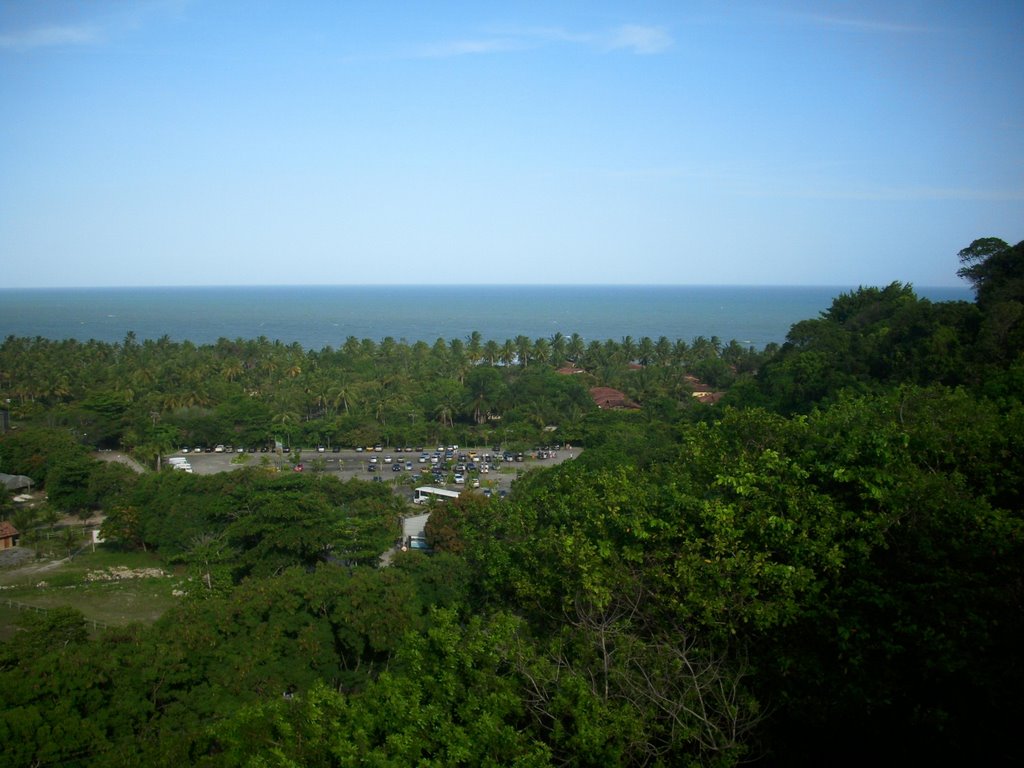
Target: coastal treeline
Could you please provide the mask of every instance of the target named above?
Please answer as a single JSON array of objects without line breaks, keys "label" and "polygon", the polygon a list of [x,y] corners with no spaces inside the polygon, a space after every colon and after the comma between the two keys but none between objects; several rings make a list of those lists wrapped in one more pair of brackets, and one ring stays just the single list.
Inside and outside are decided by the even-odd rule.
[{"label": "coastal treeline", "polygon": [[[535,396],[549,412],[521,423],[534,430],[570,422],[587,449],[574,460],[524,474],[506,500],[471,493],[433,510],[426,533],[434,552],[398,552],[386,567],[377,560],[402,506],[379,484],[250,468],[207,478],[172,472],[96,476],[75,421],[103,392],[91,384],[59,401],[52,392],[10,394],[19,429],[0,440],[0,469],[41,477],[55,506],[72,496],[105,509],[110,546],[153,551],[190,580],[178,604],[156,622],[90,633],[73,607],[25,617],[21,630],[0,646],[0,753],[8,765],[402,766],[411,765],[626,765],[1019,764],[1024,752],[1016,727],[1024,713],[1024,516],[1024,247],[986,238],[961,251],[961,273],[976,288],[975,302],[930,303],[902,284],[843,293],[820,318],[797,323],[781,347],[726,359],[728,345],[709,356],[728,371],[719,403],[702,407],[689,393],[695,362],[643,357],[624,340],[594,345],[594,356],[480,358],[460,369],[429,368],[452,358],[450,341],[424,348],[415,390],[469,390],[476,375],[500,381],[504,398],[481,411],[509,420]],[[376,372],[417,347],[353,342],[352,348],[308,353],[267,342],[226,342],[206,348],[155,342],[102,345],[8,339],[2,354],[25,348],[34,361],[85,359],[90,348],[111,356],[96,372],[150,355],[153,385],[118,394],[103,436],[183,427],[175,414],[199,408],[212,418],[232,399],[139,410],[134,397],[154,404],[179,388],[161,381],[159,358],[211,360],[204,391],[232,391],[273,424],[279,389],[299,402],[295,427],[351,417],[384,427],[375,407],[337,400],[333,416],[297,383],[322,356]],[[588,381],[626,391],[640,408],[607,412],[571,394]],[[233,378],[213,375],[219,355],[251,343],[274,354],[273,372],[255,358]],[[435,435],[487,428],[466,398],[447,420],[431,414]],[[568,362],[586,373],[556,375]]]},{"label": "coastal treeline", "polygon": [[616,388],[634,400],[671,411],[691,405],[692,384],[686,373],[719,390],[757,369],[771,349],[759,351],[713,337],[682,340],[657,339],[585,340],[578,334],[532,339],[521,336],[498,343],[472,331],[465,339],[437,340],[433,343],[348,338],[340,347],[309,350],[264,338],[227,340],[204,346],[164,338],[139,342],[130,331],[122,343],[7,337],[0,346],[0,394],[17,420],[71,430],[86,444],[103,448],[123,448],[147,457],[179,448],[228,444],[245,447],[288,446],[470,444],[534,444],[546,433],[545,442],[580,442],[584,418],[596,408],[588,388],[598,385]]}]

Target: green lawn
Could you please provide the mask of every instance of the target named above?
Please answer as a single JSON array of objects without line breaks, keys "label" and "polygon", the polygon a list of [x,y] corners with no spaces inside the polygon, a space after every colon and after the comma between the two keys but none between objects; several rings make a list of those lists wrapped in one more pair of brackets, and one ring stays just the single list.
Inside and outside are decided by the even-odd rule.
[{"label": "green lawn", "polygon": [[171,591],[181,586],[181,577],[137,578],[114,581],[90,581],[85,576],[90,572],[105,571],[113,566],[132,569],[157,568],[172,572],[153,554],[108,550],[101,546],[94,552],[86,552],[72,560],[44,570],[39,569],[39,564],[0,572],[0,632],[0,638],[8,636],[20,613],[19,609],[7,606],[7,600],[42,608],[69,606],[76,608],[88,619],[111,625],[123,625],[135,622],[152,623],[177,601]]}]

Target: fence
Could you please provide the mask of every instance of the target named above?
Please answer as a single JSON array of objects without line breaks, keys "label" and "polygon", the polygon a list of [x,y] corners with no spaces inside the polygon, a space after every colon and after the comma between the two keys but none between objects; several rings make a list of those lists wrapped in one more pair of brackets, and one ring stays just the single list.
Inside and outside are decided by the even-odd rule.
[{"label": "fence", "polygon": [[[28,610],[39,613],[46,613],[53,609],[50,608],[23,603],[19,601],[5,598],[1,602],[9,608],[13,608],[19,611]],[[104,622],[84,617],[84,620],[87,625],[91,625],[95,629],[109,629],[113,626]]]}]

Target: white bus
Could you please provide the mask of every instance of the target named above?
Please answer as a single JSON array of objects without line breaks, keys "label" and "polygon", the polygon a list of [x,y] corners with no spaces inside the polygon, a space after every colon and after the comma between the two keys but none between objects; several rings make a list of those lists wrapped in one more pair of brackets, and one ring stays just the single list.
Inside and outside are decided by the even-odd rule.
[{"label": "white bus", "polygon": [[427,503],[432,498],[441,501],[458,498],[461,495],[459,491],[427,486],[422,487],[417,487],[414,491],[413,502],[417,504]]}]

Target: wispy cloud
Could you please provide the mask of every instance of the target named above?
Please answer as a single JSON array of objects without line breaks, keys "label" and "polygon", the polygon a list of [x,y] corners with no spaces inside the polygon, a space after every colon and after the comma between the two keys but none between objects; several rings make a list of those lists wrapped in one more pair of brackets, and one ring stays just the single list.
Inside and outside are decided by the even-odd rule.
[{"label": "wispy cloud", "polygon": [[586,46],[604,52],[623,51],[639,55],[648,55],[662,53],[673,45],[673,39],[666,28],[658,26],[632,24],[597,32],[575,32],[555,27],[516,28],[487,33],[473,37],[438,42],[414,49],[406,55],[416,58],[438,58],[501,53],[529,50],[552,45],[573,45]]},{"label": "wispy cloud", "polygon": [[412,56],[416,58],[444,58],[471,55],[490,54],[521,50],[530,46],[527,40],[522,39],[503,37],[481,37],[476,39],[461,39],[441,42],[424,46],[413,51]]},{"label": "wispy cloud", "polygon": [[78,45],[89,45],[96,44],[102,41],[102,35],[97,27],[90,25],[80,25],[78,26],[44,26],[13,32],[0,33],[0,49],[19,51],[25,51],[39,48]]},{"label": "wispy cloud", "polygon": [[663,27],[638,25],[626,25],[613,30],[609,35],[607,48],[611,50],[626,49],[636,54],[647,55],[660,53],[671,47],[673,43],[671,36]]},{"label": "wispy cloud", "polygon": [[78,46],[103,45],[135,32],[155,20],[180,18],[194,0],[135,0],[130,3],[93,3],[67,4],[56,13],[49,3],[26,3],[26,16],[32,18],[17,29],[0,29],[0,51],[24,52],[39,49]]},{"label": "wispy cloud", "polygon": [[927,28],[919,25],[905,24],[873,19],[845,17],[831,15],[801,14],[794,17],[795,20],[811,24],[819,27],[876,33],[900,34],[926,32]]}]

